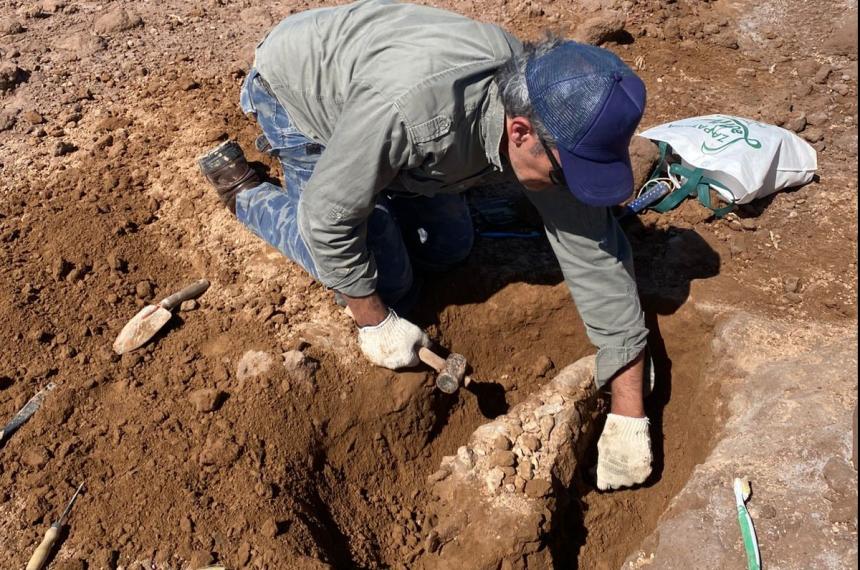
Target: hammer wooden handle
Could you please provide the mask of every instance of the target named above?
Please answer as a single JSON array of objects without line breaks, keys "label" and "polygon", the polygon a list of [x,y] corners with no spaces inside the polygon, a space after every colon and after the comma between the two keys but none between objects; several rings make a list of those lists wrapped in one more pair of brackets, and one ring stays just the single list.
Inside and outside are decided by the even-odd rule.
[{"label": "hammer wooden handle", "polygon": [[418,351],[418,355],[420,360],[438,372],[442,372],[445,366],[445,359],[441,357],[426,347],[421,347]]},{"label": "hammer wooden handle", "polygon": [[59,534],[59,527],[52,525],[47,531],[42,541],[36,549],[27,564],[26,570],[40,570],[43,566]]}]

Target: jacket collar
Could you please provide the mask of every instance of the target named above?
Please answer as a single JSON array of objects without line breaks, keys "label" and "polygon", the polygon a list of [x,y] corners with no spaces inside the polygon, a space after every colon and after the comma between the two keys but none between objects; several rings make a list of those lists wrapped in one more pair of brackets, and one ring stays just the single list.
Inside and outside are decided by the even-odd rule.
[{"label": "jacket collar", "polygon": [[489,162],[495,166],[498,171],[503,171],[502,161],[500,155],[500,146],[505,123],[505,114],[501,99],[495,81],[491,81],[489,86],[487,98],[485,100],[484,108],[481,119],[481,130],[485,152]]}]

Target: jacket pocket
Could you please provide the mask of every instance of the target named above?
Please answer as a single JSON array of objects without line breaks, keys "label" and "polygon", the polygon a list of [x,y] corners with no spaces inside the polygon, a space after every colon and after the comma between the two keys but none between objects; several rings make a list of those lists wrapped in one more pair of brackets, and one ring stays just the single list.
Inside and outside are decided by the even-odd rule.
[{"label": "jacket pocket", "polygon": [[426,143],[442,137],[451,131],[452,121],[450,118],[443,116],[437,116],[429,120],[416,125],[408,126],[407,130],[413,143],[418,144]]}]

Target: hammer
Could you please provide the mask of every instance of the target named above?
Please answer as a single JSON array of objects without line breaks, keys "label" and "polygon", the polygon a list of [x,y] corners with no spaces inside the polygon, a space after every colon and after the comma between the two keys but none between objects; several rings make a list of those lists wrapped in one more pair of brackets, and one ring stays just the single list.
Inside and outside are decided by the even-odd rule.
[{"label": "hammer", "polygon": [[[456,392],[461,384],[467,387],[471,382],[471,377],[465,375],[465,371],[467,363],[463,355],[456,353],[450,353],[447,359],[444,359],[428,348],[420,347],[418,353],[419,359],[437,371],[438,375],[436,381],[437,388],[443,392],[448,394],[452,394]],[[354,317],[350,308],[345,306],[344,311],[354,321]]]},{"label": "hammer", "polygon": [[437,371],[438,375],[435,382],[438,389],[447,394],[452,394],[456,392],[461,385],[467,386],[471,383],[471,378],[465,375],[467,362],[463,355],[456,353],[450,353],[446,360],[429,349],[424,347],[420,347],[418,353],[419,358],[425,363]]}]

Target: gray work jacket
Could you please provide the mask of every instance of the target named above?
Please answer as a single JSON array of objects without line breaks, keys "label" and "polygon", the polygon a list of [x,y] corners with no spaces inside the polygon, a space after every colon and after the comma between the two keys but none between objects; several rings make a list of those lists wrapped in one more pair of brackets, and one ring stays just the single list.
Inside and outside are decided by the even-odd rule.
[{"label": "gray work jacket", "polygon": [[[367,0],[348,5],[305,11],[281,21],[257,47],[255,66],[301,132],[326,147],[299,201],[299,227],[324,285],[354,297],[375,292],[377,274],[375,262],[365,245],[366,223],[379,191],[394,189],[427,196],[462,192],[486,176],[503,170],[499,151],[504,125],[504,110],[493,79],[495,71],[522,47],[519,41],[499,27],[434,8],[382,0]],[[597,380],[600,386],[643,350],[647,333],[636,290],[628,243],[607,209],[584,206],[565,190],[526,192],[543,216],[548,236],[592,341],[598,347]]]}]

